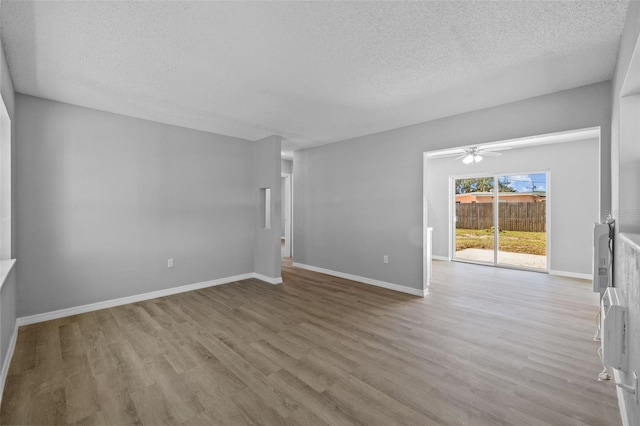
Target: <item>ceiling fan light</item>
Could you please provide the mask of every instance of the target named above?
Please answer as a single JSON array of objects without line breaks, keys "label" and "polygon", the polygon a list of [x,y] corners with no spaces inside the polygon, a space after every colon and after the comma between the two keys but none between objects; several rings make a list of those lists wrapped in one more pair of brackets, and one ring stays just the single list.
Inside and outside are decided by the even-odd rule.
[{"label": "ceiling fan light", "polygon": [[466,156],[462,160],[464,164],[469,164],[473,162],[474,160],[474,156],[471,154],[470,154]]},{"label": "ceiling fan light", "polygon": [[476,163],[480,163],[478,162],[482,161],[483,157],[480,155],[476,154],[477,155],[474,155],[473,159]]}]

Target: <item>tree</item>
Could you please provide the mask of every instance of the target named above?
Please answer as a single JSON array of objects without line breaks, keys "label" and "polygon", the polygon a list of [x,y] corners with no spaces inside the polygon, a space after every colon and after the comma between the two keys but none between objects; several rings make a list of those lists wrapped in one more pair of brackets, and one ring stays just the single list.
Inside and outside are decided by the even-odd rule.
[{"label": "tree", "polygon": [[[472,178],[456,179],[455,193],[460,194],[480,192],[493,192],[494,185],[494,181],[493,177],[482,177],[478,178]],[[504,176],[498,180],[498,186],[499,192],[516,192],[507,176]]]},{"label": "tree", "polygon": [[512,187],[512,182],[509,180],[507,176],[502,176],[502,178],[498,181],[499,187],[499,192],[516,192],[516,189]]},{"label": "tree", "polygon": [[477,192],[493,192],[493,178],[484,177],[480,178],[474,178],[456,179],[456,194],[461,194]]}]

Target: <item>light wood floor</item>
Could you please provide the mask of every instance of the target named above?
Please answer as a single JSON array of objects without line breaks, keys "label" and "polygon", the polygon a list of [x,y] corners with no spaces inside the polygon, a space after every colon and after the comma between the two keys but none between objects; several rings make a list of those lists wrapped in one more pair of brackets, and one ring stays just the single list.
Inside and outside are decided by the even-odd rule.
[{"label": "light wood floor", "polygon": [[620,425],[614,386],[595,380],[601,369],[593,339],[597,299],[585,282],[540,274],[455,263],[435,262],[430,295],[424,299],[284,266],[282,286],[250,280],[22,327],[5,387],[0,416],[2,424],[180,424],[351,425],[437,424],[460,425]]}]

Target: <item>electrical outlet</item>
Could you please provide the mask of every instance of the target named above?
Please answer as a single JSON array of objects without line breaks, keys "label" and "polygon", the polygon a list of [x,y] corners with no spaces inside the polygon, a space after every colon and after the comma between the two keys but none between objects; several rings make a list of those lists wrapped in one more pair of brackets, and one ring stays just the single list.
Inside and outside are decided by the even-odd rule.
[{"label": "electrical outlet", "polygon": [[383,263],[388,264],[389,262],[389,260],[388,255],[384,255],[383,258]]},{"label": "electrical outlet", "polygon": [[174,266],[174,260],[172,257],[170,260],[169,258],[167,264],[168,268],[173,268]]}]

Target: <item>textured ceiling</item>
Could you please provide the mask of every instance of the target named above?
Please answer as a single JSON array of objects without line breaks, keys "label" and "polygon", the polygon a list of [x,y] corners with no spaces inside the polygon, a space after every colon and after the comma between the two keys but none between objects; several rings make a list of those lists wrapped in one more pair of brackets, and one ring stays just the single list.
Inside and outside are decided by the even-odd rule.
[{"label": "textured ceiling", "polygon": [[595,1],[517,2],[506,1],[428,2],[39,2],[4,0],[1,5],[1,37],[17,92],[127,115],[254,140],[276,133],[285,137],[283,148],[293,150],[358,136],[611,79],[628,2]]}]

